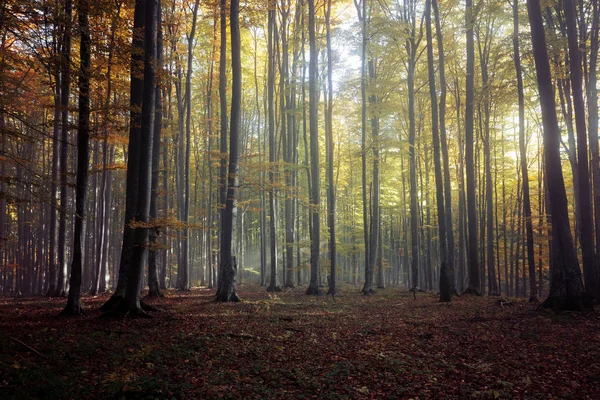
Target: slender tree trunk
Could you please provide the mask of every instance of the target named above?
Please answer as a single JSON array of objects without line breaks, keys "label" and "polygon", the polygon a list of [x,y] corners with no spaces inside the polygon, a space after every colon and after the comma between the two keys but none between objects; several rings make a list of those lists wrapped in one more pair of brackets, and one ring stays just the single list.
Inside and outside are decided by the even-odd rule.
[{"label": "slender tree trunk", "polygon": [[[157,71],[157,84],[155,90],[155,110],[152,152],[152,169],[151,192],[150,217],[151,221],[157,221],[159,213],[159,191],[161,140],[161,132],[163,121],[163,108],[161,92],[161,75],[163,67],[162,62],[163,40],[162,25],[162,5],[161,0],[158,0],[157,11],[157,53],[156,57]],[[165,227],[158,226],[153,222],[154,226],[149,230],[149,240],[148,275],[149,297],[164,297],[160,289],[158,273],[158,252],[159,248],[158,241],[161,232]]]},{"label": "slender tree trunk", "polygon": [[232,65],[232,96],[231,113],[228,182],[226,206],[223,212],[221,239],[221,257],[219,289],[216,300],[221,302],[240,301],[236,291],[236,276],[238,268],[236,258],[232,256],[232,243],[234,210],[236,206],[235,199],[237,190],[238,168],[239,137],[241,110],[242,80],[239,16],[239,0],[231,0],[230,10],[231,43]]},{"label": "slender tree trunk", "polygon": [[56,296],[65,296],[65,277],[67,264],[66,251],[67,221],[68,197],[68,165],[69,121],[69,102],[71,69],[70,68],[71,46],[72,12],[72,0],[65,0],[64,31],[61,59],[62,64],[61,89],[61,138],[62,144],[60,154],[60,198],[59,221],[58,265],[58,279]]},{"label": "slender tree trunk", "polygon": [[325,14],[327,53],[327,84],[328,90],[326,93],[326,115],[325,115],[327,158],[326,156],[328,188],[327,192],[329,237],[330,269],[329,285],[328,294],[335,296],[336,292],[336,278],[337,258],[335,220],[336,205],[334,176],[333,169],[334,156],[333,129],[333,84],[332,73],[333,69],[331,29],[331,0],[327,0]]},{"label": "slender tree trunk", "polygon": [[[56,234],[57,212],[58,207],[57,198],[60,144],[60,120],[61,114],[60,110],[61,104],[61,75],[57,68],[55,76],[54,113],[53,133],[52,172],[52,182],[50,206],[49,245],[49,254],[48,261],[49,265],[48,272],[48,287],[47,296],[56,296],[58,282],[56,258]],[[2,165],[2,176],[5,176],[5,162]],[[4,153],[6,145],[4,135],[2,135]],[[2,114],[0,122],[4,125],[4,114]],[[6,203],[2,197],[3,207],[6,211]],[[4,193],[4,182],[2,182],[2,193]],[[0,232],[4,238],[4,232]],[[6,214],[4,210],[2,217]],[[0,128],[5,128],[1,125]]]},{"label": "slender tree trunk", "polygon": [[275,135],[275,107],[274,100],[275,78],[275,62],[274,62],[276,42],[274,39],[276,29],[276,13],[275,9],[269,9],[268,36],[268,49],[269,53],[268,68],[268,80],[267,84],[268,96],[268,110],[269,150],[269,170],[268,174],[269,180],[269,221],[270,243],[270,263],[271,267],[270,282],[267,292],[278,292],[281,290],[278,285],[277,278],[277,268],[278,264],[277,253],[277,222],[276,218],[275,187],[276,140]]},{"label": "slender tree trunk", "polygon": [[447,233],[444,198],[444,184],[442,176],[442,171],[440,151],[440,142],[438,126],[438,114],[433,52],[432,26],[431,13],[432,0],[426,0],[425,7],[425,17],[427,49],[429,91],[431,103],[431,121],[433,144],[434,169],[436,188],[436,199],[438,219],[438,240],[440,255],[440,302],[447,302],[451,301],[451,281],[448,272],[448,260]]},{"label": "slender tree trunk", "polygon": [[359,22],[361,23],[361,35],[362,39],[361,54],[361,149],[362,171],[362,183],[363,225],[365,256],[364,260],[365,277],[365,281],[362,292],[365,296],[373,293],[372,284],[373,280],[372,267],[369,263],[370,258],[369,249],[369,223],[367,185],[367,149],[366,142],[367,98],[366,90],[367,82],[367,63],[366,59],[367,55],[367,0],[354,0]]},{"label": "slender tree trunk", "polygon": [[455,242],[453,226],[452,207],[452,190],[450,174],[450,165],[446,129],[446,104],[447,88],[445,70],[445,61],[442,31],[438,8],[438,0],[432,0],[432,6],[435,19],[437,41],[438,49],[440,84],[439,115],[439,126],[443,165],[444,186],[445,194],[445,210],[447,242],[447,258],[446,262],[447,268],[447,278],[449,282],[451,293],[457,293],[455,281]]},{"label": "slender tree trunk", "polygon": [[535,265],[533,235],[533,226],[529,188],[529,183],[527,157],[525,138],[525,126],[523,80],[522,76],[519,43],[518,0],[515,0],[513,4],[513,22],[514,26],[513,41],[514,62],[516,70],[519,105],[519,141],[521,168],[523,188],[524,211],[526,230],[527,255],[530,286],[529,302],[537,302],[537,289],[535,275]]},{"label": "slender tree trunk", "polygon": [[481,295],[479,263],[478,262],[477,223],[475,183],[475,170],[473,160],[473,147],[475,138],[473,134],[474,108],[474,40],[473,27],[475,20],[475,14],[471,0],[466,0],[466,8],[465,12],[466,20],[467,73],[466,76],[466,106],[465,113],[466,173],[467,177],[466,181],[467,193],[468,245],[469,258],[468,259],[469,268],[468,269],[469,281],[466,293]]},{"label": "slender tree trunk", "polygon": [[316,39],[315,14],[315,0],[308,0],[309,32],[310,61],[309,66],[309,115],[310,137],[310,165],[312,182],[310,192],[311,240],[311,266],[310,283],[308,288],[306,294],[311,295],[320,295],[318,281],[320,270],[320,207],[319,203],[320,199],[319,145],[318,144],[318,53]]},{"label": "slender tree trunk", "polygon": [[79,120],[77,146],[78,150],[77,163],[76,194],[76,214],[74,238],[73,261],[72,260],[68,300],[63,313],[70,315],[80,315],[83,311],[81,300],[82,268],[84,258],[83,249],[87,213],[86,206],[89,170],[89,147],[90,85],[90,37],[88,17],[89,9],[89,0],[78,0],[78,9],[80,38],[79,105]]}]

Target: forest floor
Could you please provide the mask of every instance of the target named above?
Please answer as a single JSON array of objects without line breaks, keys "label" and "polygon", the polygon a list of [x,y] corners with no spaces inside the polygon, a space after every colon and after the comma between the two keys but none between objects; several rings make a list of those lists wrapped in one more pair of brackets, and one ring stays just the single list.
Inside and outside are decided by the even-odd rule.
[{"label": "forest floor", "polygon": [[369,297],[362,297],[356,288],[345,286],[335,300],[330,297],[306,297],[303,288],[270,295],[260,287],[241,285],[238,291],[244,302],[233,304],[212,303],[214,291],[202,288],[187,293],[169,292],[165,298],[150,301],[161,310],[151,319],[102,319],[97,309],[108,297],[84,297],[87,314],[78,318],[57,316],[67,300],[38,298],[0,299],[0,399],[9,399],[346,399],[537,398],[600,399],[600,313],[555,315],[535,311],[535,306],[521,300],[502,305],[498,298],[462,296],[449,304],[438,303],[436,295],[419,293],[415,301],[410,293],[389,288]]}]

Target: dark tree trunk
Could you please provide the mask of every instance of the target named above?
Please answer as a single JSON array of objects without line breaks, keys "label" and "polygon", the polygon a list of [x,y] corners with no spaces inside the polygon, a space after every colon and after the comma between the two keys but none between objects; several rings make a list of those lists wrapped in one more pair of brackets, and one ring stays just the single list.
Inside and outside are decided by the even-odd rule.
[{"label": "dark tree trunk", "polygon": [[[227,51],[227,0],[220,0],[220,48],[219,71],[219,86],[220,108],[220,152],[219,185],[219,213],[220,217],[219,222],[219,237],[223,229],[222,225],[223,219],[223,211],[226,205],[227,187],[227,136],[228,124],[227,101],[227,80],[226,71],[227,59],[226,55]],[[222,279],[218,275],[217,284],[217,295],[220,287],[218,282]],[[219,273],[222,271],[219,268]]]},{"label": "dark tree trunk", "polygon": [[83,250],[87,212],[86,202],[88,185],[89,149],[90,84],[90,37],[88,17],[89,9],[89,0],[78,0],[79,27],[81,40],[80,45],[79,97],[79,117],[77,143],[76,207],[73,258],[71,268],[70,284],[67,304],[62,313],[70,315],[80,315],[83,311],[81,300],[82,268],[84,255]]},{"label": "dark tree trunk", "polygon": [[316,39],[315,14],[315,4],[314,0],[308,0],[308,8],[309,22],[308,26],[309,36],[310,57],[309,68],[309,119],[310,141],[310,165],[312,182],[310,192],[311,241],[311,266],[310,283],[306,293],[308,295],[320,295],[318,283],[320,268],[320,208],[319,204],[320,192],[319,154],[318,135],[318,53]]},{"label": "dark tree trunk", "polygon": [[530,286],[529,302],[537,302],[537,290],[535,274],[534,244],[533,241],[533,226],[529,188],[527,156],[525,138],[525,111],[523,85],[519,45],[518,0],[515,0],[513,4],[513,22],[514,26],[513,41],[514,62],[516,70],[519,107],[519,143],[521,167],[523,189],[524,211],[526,230],[527,255]]},{"label": "dark tree trunk", "polygon": [[[48,277],[48,287],[47,296],[56,296],[57,284],[56,243],[56,229],[58,205],[57,201],[60,143],[60,137],[61,97],[60,93],[61,89],[60,74],[58,67],[55,76],[54,112],[53,135],[52,170],[52,186],[51,190],[49,236]],[[2,136],[3,144],[3,153],[5,150],[5,135]],[[6,204],[4,198],[0,200],[4,205],[3,209],[6,209]],[[4,170],[5,162],[2,166],[3,170],[2,176],[5,176]],[[2,125],[4,125],[4,113],[2,115]],[[4,182],[2,182],[3,187],[2,191],[4,194]],[[4,217],[5,211],[2,214]]]},{"label": "dark tree trunk", "polygon": [[276,10],[269,10],[268,35],[268,50],[269,54],[268,67],[268,80],[267,84],[268,96],[268,119],[269,141],[269,166],[268,170],[269,186],[269,217],[270,249],[270,283],[267,292],[278,292],[281,290],[278,285],[277,280],[277,223],[276,219],[275,188],[275,170],[276,154],[275,123],[275,107],[274,100],[275,78],[275,63],[274,61],[276,44],[274,38],[276,29]]},{"label": "dark tree trunk", "polygon": [[[159,207],[159,191],[161,140],[161,134],[163,114],[163,108],[161,92],[162,60],[163,43],[162,22],[162,2],[158,0],[157,11],[157,53],[156,58],[157,72],[157,84],[155,90],[155,113],[152,152],[152,169],[151,192],[150,217],[151,221],[158,219]],[[158,239],[162,230],[167,229],[164,227],[156,226],[156,222],[153,222],[154,226],[149,231],[148,281],[149,290],[148,297],[164,297],[160,289],[158,273],[158,252],[159,250]]]},{"label": "dark tree trunk", "polygon": [[598,279],[596,269],[594,242],[594,231],[590,183],[590,175],[588,165],[588,158],[586,124],[585,105],[583,95],[583,86],[581,57],[577,32],[577,18],[574,0],[565,0],[565,16],[566,20],[570,63],[569,62],[573,102],[575,116],[577,140],[577,161],[579,184],[579,200],[581,244],[586,293],[591,297],[596,296],[598,289]]},{"label": "dark tree trunk", "polygon": [[134,12],[134,34],[132,40],[130,89],[130,129],[127,159],[126,196],[125,216],[117,286],[115,292],[107,302],[99,309],[103,312],[110,311],[121,304],[127,288],[134,244],[134,230],[131,223],[136,217],[137,202],[138,198],[140,155],[139,148],[142,135],[142,105],[144,98],[144,84],[143,73],[141,69],[144,64],[144,38],[143,31],[145,24],[146,0],[136,0],[136,6]]},{"label": "dark tree trunk", "polygon": [[404,17],[407,28],[407,37],[405,41],[405,45],[407,56],[408,113],[409,117],[409,170],[410,192],[410,225],[411,247],[411,270],[412,280],[410,289],[416,293],[419,285],[419,236],[417,175],[417,163],[415,139],[416,132],[415,99],[415,72],[417,52],[416,33],[416,10],[415,3],[410,0],[405,0],[404,4],[407,10]]},{"label": "dark tree trunk", "polygon": [[61,138],[62,144],[60,148],[60,196],[58,250],[58,278],[56,291],[55,295],[62,296],[66,295],[65,288],[65,276],[67,264],[66,253],[67,221],[68,197],[68,165],[69,121],[69,105],[70,83],[71,67],[70,69],[71,46],[72,12],[72,0],[65,0],[64,29],[61,58],[62,73],[61,80]]},{"label": "dark tree trunk", "polygon": [[450,174],[450,166],[446,130],[446,98],[447,88],[445,72],[445,62],[443,41],[443,37],[439,15],[437,0],[432,0],[432,5],[435,21],[437,37],[440,81],[439,118],[439,126],[443,166],[445,198],[445,210],[447,242],[447,276],[450,286],[450,293],[456,293],[455,276],[455,243],[453,226],[452,207],[452,190]]},{"label": "dark tree trunk", "polygon": [[436,188],[436,201],[437,207],[439,236],[438,240],[440,253],[440,302],[451,302],[451,292],[450,279],[447,275],[448,271],[448,256],[446,222],[444,199],[444,184],[442,176],[442,171],[440,149],[440,142],[438,126],[438,115],[433,52],[432,24],[431,15],[431,6],[432,0],[426,0],[425,6],[425,10],[428,70],[429,90],[431,105],[431,120],[434,163],[434,169]]},{"label": "dark tree trunk", "polygon": [[365,296],[373,293],[372,285],[373,281],[373,269],[370,264],[369,243],[369,221],[368,206],[367,183],[367,150],[366,141],[367,97],[366,91],[367,81],[367,63],[366,59],[367,37],[367,0],[354,1],[358,16],[358,19],[361,24],[361,35],[362,39],[361,54],[361,149],[362,171],[362,197],[364,244],[365,252],[364,264],[365,276],[365,281],[362,292]]},{"label": "dark tree trunk", "polygon": [[557,119],[555,101],[540,4],[539,0],[529,0],[527,1],[538,87],[540,96],[544,133],[545,175],[552,178],[547,180],[550,209],[552,221],[554,253],[552,259],[550,275],[550,289],[548,297],[541,306],[557,311],[571,309],[579,310],[592,307],[590,303],[586,297],[569,223],[568,214],[568,208],[559,150],[560,140],[560,132]]},{"label": "dark tree trunk", "polygon": [[[368,245],[370,247],[369,254],[370,280],[373,281],[374,269],[377,263],[378,257],[378,248],[380,244],[381,236],[380,201],[380,167],[379,118],[376,109],[378,106],[379,100],[376,94],[372,94],[369,98],[369,102],[373,109],[371,117],[371,127],[373,155],[373,164],[372,197],[371,228],[369,236],[370,241]],[[369,80],[375,87],[375,82],[377,78],[375,60],[371,59],[368,63]]]},{"label": "dark tree trunk", "polygon": [[[593,1],[593,17],[590,35],[591,36],[589,54],[589,76],[587,88],[588,112],[588,124],[591,159],[591,167],[593,179],[593,201],[595,216],[595,233],[596,257],[598,257],[600,250],[600,158],[598,144],[598,100],[597,77],[598,40],[599,32],[599,9],[597,1]],[[600,271],[596,264],[596,293],[593,294],[597,299],[600,298]]]},{"label": "dark tree trunk", "polygon": [[239,16],[239,0],[231,0],[230,10],[231,43],[232,65],[232,96],[231,113],[228,181],[226,206],[222,214],[223,216],[221,238],[221,257],[219,289],[216,300],[220,302],[238,302],[239,298],[236,292],[236,276],[238,268],[236,258],[232,256],[232,242],[234,210],[236,206],[235,199],[237,193],[239,138],[241,111],[242,79]]},{"label": "dark tree trunk", "polygon": [[468,269],[469,281],[466,293],[481,295],[479,263],[478,262],[477,223],[475,183],[475,173],[473,149],[474,141],[473,129],[474,115],[474,37],[473,30],[475,14],[471,0],[466,0],[465,19],[466,17],[466,39],[467,61],[466,88],[465,131],[466,155],[465,153],[467,200],[468,237],[467,246],[469,255],[468,260]]},{"label": "dark tree trunk", "polygon": [[[149,220],[151,193],[152,157],[153,137],[155,113],[156,78],[157,32],[157,17],[158,0],[146,0],[145,15],[143,100],[141,118],[141,135],[138,147],[131,149],[138,154],[139,165],[137,203],[135,221],[144,224],[148,224]],[[140,294],[142,285],[145,259],[147,255],[147,244],[149,229],[145,226],[136,226],[134,232],[134,245],[126,292],[124,298],[123,309],[134,315],[145,315],[141,307]]]},{"label": "dark tree trunk", "polygon": [[194,4],[191,30],[190,34],[187,38],[188,46],[185,97],[185,156],[184,167],[183,192],[183,221],[185,225],[183,237],[181,241],[182,263],[178,267],[178,275],[179,289],[183,291],[190,291],[190,253],[189,244],[190,238],[189,219],[190,197],[190,166],[191,144],[191,103],[192,99],[191,90],[193,50],[196,28],[196,24],[199,5],[199,0],[196,0]]},{"label": "dark tree trunk", "polygon": [[333,87],[332,70],[333,68],[331,34],[331,0],[327,0],[325,14],[327,53],[327,84],[328,90],[326,94],[326,130],[327,172],[328,188],[327,192],[329,237],[330,271],[328,294],[335,296],[336,292],[336,271],[337,265],[335,219],[336,204],[333,165],[334,152],[333,133]]}]

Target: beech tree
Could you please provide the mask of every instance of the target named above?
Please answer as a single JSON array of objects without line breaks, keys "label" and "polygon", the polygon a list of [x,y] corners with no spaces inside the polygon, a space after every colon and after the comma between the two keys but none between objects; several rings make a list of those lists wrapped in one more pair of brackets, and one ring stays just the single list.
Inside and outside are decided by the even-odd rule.
[{"label": "beech tree", "polygon": [[69,287],[68,301],[63,313],[71,315],[78,315],[82,313],[81,297],[83,254],[83,243],[87,214],[85,205],[87,196],[89,157],[89,127],[90,105],[89,95],[90,69],[90,37],[88,16],[89,12],[89,0],[79,0],[77,6],[78,10],[79,28],[81,41],[80,46],[79,96],[79,116],[77,142],[77,149],[76,212],[74,239],[74,250]]},{"label": "beech tree", "polygon": [[560,135],[556,113],[555,100],[541,9],[539,0],[528,0],[527,2],[536,72],[542,115],[544,132],[545,170],[547,184],[553,235],[552,252],[552,262],[550,274],[550,291],[547,299],[542,303],[542,307],[552,309],[556,311],[565,310],[580,310],[592,306],[586,297],[569,223],[566,194],[559,151]]}]

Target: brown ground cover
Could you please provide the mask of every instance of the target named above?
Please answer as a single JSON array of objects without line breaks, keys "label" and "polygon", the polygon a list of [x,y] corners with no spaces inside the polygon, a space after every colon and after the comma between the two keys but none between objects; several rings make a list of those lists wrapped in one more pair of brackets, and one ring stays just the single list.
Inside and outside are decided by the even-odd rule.
[{"label": "brown ground cover", "polygon": [[545,399],[551,398],[600,399],[600,313],[552,315],[535,311],[535,306],[518,300],[506,305],[495,298],[459,297],[449,304],[438,303],[434,294],[418,294],[415,301],[410,294],[390,287],[370,297],[361,296],[356,288],[344,287],[336,298],[305,296],[303,287],[271,296],[258,287],[241,285],[238,291],[244,302],[234,304],[213,303],[214,290],[196,289],[189,293],[169,292],[166,298],[150,301],[161,310],[151,319],[103,319],[96,310],[108,297],[84,298],[87,314],[80,318],[58,316],[66,300],[40,298],[0,299],[0,398],[5,399],[329,399],[371,399],[510,398]]}]

